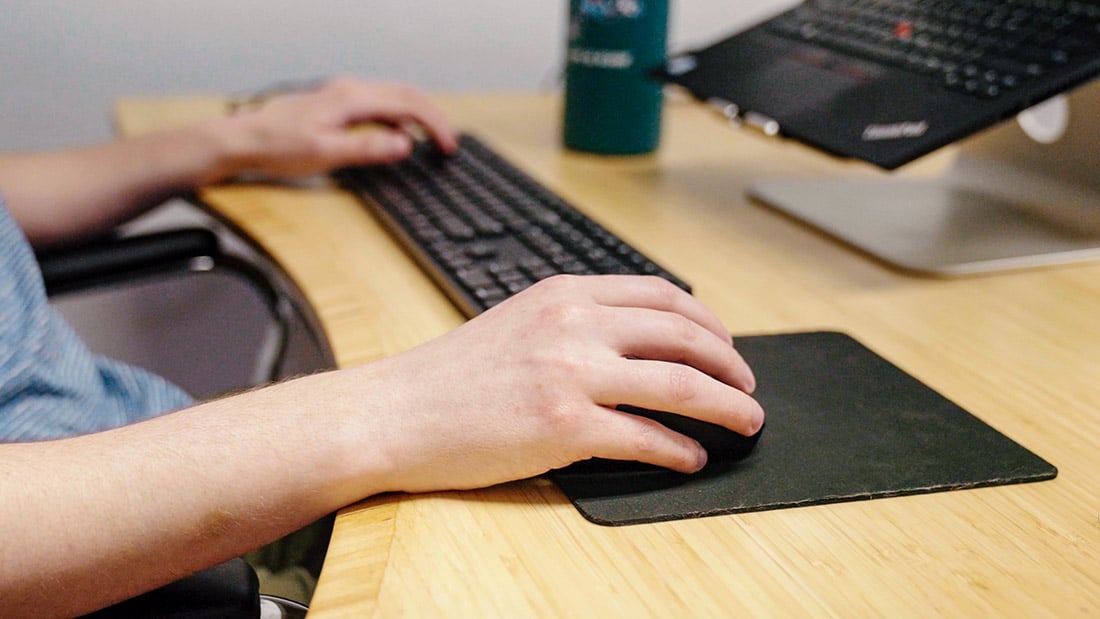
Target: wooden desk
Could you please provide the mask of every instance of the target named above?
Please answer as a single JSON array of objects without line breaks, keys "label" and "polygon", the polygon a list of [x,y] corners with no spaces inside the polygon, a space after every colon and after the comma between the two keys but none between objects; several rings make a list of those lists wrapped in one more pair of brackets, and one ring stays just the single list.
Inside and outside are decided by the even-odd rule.
[{"label": "wooden desk", "polygon": [[[551,187],[685,278],[737,335],[822,328],[845,331],[1060,468],[1056,481],[619,528],[598,527],[583,520],[551,482],[536,479],[473,492],[381,497],[347,508],[340,515],[309,617],[422,616],[662,617],[761,616],[1080,616],[1100,612],[1100,264],[951,280],[922,279],[899,274],[744,199],[747,185],[765,177],[875,173],[859,165],[842,165],[795,146],[736,131],[691,103],[670,102],[662,146],[657,156],[614,160],[563,153],[558,146],[558,103],[555,97],[535,95],[439,96],[456,125],[475,132]],[[367,362],[417,344],[459,325],[461,317],[352,198],[330,187],[304,188],[237,185],[205,189],[201,197],[263,245],[298,282],[317,311],[341,366]],[[118,107],[121,131],[131,134],[221,109],[215,99],[124,101]]]}]

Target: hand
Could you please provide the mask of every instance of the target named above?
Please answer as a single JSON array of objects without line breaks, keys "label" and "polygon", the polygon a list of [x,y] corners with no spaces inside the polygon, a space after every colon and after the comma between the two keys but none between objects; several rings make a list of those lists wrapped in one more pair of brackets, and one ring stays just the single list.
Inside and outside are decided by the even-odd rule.
[{"label": "hand", "polygon": [[238,139],[234,140],[238,168],[281,176],[300,176],[326,172],[338,167],[392,162],[408,157],[413,145],[413,134],[422,131],[444,152],[453,152],[457,147],[457,137],[441,111],[420,91],[408,85],[363,81],[351,78],[335,78],[312,90],[273,97],[255,108],[240,112],[230,120],[239,131]]},{"label": "hand", "polygon": [[674,412],[716,423],[745,434],[755,433],[763,424],[763,409],[748,395],[754,388],[754,377],[717,318],[692,297],[661,278],[632,276],[557,276],[537,284],[435,341],[365,368],[364,383],[385,400],[373,436],[385,438],[360,449],[379,450],[388,467],[389,490],[413,491],[478,487],[539,474],[590,457],[639,460],[685,472],[695,472],[706,463],[706,453],[698,443],[653,421],[614,409],[621,403]]}]

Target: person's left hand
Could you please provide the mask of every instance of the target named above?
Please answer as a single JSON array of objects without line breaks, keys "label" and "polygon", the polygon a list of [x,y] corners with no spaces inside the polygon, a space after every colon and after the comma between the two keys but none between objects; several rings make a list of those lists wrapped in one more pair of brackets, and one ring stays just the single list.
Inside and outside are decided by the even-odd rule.
[{"label": "person's left hand", "polygon": [[228,119],[230,147],[236,171],[260,172],[277,176],[303,176],[325,172],[348,165],[365,165],[394,162],[408,156],[413,146],[414,134],[422,132],[445,154],[457,149],[457,136],[440,109],[424,94],[410,85],[366,81],[343,77],[332,79],[312,90],[279,95]]}]

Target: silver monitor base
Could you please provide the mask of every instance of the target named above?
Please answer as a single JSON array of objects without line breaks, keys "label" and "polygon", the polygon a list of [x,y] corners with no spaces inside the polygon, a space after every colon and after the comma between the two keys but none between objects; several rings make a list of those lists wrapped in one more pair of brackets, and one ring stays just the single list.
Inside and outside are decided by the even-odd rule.
[{"label": "silver monitor base", "polygon": [[940,177],[917,180],[887,177],[869,180],[786,180],[758,183],[749,194],[764,204],[815,227],[899,269],[922,274],[952,276],[1036,267],[1100,259],[1100,81],[1078,89],[1070,96],[1065,131],[1060,140],[1045,145],[1029,138],[1016,122],[1005,123],[964,143],[952,167]]}]

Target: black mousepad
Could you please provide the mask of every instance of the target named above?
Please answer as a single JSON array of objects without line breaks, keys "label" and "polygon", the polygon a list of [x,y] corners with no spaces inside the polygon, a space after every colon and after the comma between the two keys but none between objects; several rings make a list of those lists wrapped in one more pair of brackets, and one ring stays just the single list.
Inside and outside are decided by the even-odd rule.
[{"label": "black mousepad", "polygon": [[699,474],[687,475],[636,463],[615,463],[606,467],[584,462],[552,472],[551,476],[585,518],[600,525],[624,525],[1044,480],[1056,477],[1057,469],[845,334],[833,332],[809,332],[741,337],[734,342],[758,378],[755,396],[765,409],[768,418],[753,452],[739,461],[712,460]]}]

